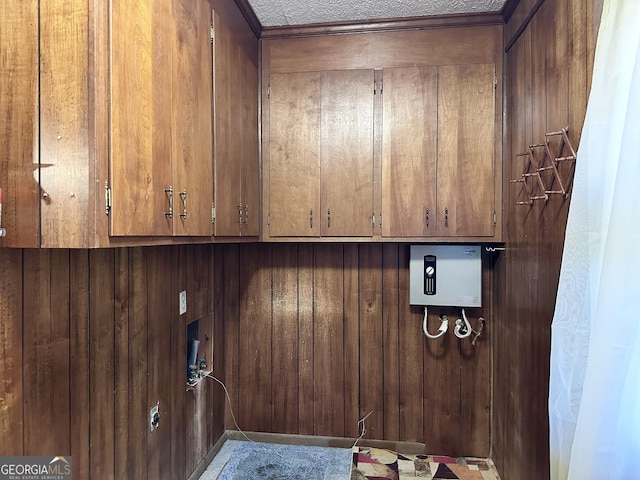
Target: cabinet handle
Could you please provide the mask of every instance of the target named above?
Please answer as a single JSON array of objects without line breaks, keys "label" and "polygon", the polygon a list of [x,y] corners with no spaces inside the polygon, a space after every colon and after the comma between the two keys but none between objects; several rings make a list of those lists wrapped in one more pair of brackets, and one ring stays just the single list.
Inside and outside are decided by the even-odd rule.
[{"label": "cabinet handle", "polygon": [[314,210],[310,209],[310,228],[313,228],[313,211]]},{"label": "cabinet handle", "polygon": [[172,186],[167,187],[169,188],[164,189],[165,194],[168,196],[169,204],[169,208],[167,212],[165,212],[165,216],[169,218],[173,218],[173,190]]},{"label": "cabinet handle", "polygon": [[429,218],[429,212],[430,214],[429,208],[426,208],[425,211],[425,222],[426,228],[429,228],[430,219]]},{"label": "cabinet handle", "polygon": [[183,209],[181,214],[180,215],[181,218],[185,220],[187,219],[187,192],[185,188],[180,194],[183,204]]},{"label": "cabinet handle", "polygon": [[448,208],[445,208],[445,227],[448,228],[449,224],[449,213]]},{"label": "cabinet handle", "polygon": [[330,209],[328,209],[328,228],[330,228],[330,222],[331,218],[330,213]]},{"label": "cabinet handle", "polygon": [[249,209],[248,204],[245,204],[245,225],[248,225],[249,221],[248,219],[248,215]]},{"label": "cabinet handle", "polygon": [[238,219],[237,223],[241,225],[242,223],[243,209],[243,205],[241,204],[236,205],[236,206],[238,210]]},{"label": "cabinet handle", "polygon": [[0,186],[0,237],[5,237],[6,235],[6,229],[5,229],[1,227],[2,223],[2,189]]}]

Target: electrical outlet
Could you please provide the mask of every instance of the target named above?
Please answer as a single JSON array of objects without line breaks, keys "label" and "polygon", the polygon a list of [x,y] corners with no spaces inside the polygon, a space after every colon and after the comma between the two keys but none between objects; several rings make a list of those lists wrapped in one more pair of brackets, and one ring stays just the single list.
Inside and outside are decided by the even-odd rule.
[{"label": "electrical outlet", "polygon": [[153,406],[150,410],[150,429],[152,432],[158,428],[159,426],[159,420],[160,416],[159,409],[159,402],[157,402],[157,404]]},{"label": "electrical outlet", "polygon": [[184,290],[180,292],[179,297],[179,315],[184,315],[187,311],[187,301],[186,290]]}]

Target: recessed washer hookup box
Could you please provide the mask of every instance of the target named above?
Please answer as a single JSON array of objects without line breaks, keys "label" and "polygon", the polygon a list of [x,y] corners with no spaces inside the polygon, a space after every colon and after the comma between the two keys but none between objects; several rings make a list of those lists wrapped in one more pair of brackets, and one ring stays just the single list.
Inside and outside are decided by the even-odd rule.
[{"label": "recessed washer hookup box", "polygon": [[424,306],[478,307],[482,307],[482,279],[481,246],[477,245],[411,245],[410,250],[410,304]]}]

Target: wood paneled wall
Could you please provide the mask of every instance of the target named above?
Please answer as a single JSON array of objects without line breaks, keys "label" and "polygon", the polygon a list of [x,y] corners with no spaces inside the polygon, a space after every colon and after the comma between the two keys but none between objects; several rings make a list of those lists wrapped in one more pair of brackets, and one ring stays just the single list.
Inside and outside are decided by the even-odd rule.
[{"label": "wood paneled wall", "polygon": [[[506,252],[498,258],[495,273],[496,310],[494,326],[492,455],[504,479],[539,480],[549,477],[548,389],[550,350],[550,327],[554,310],[569,202],[560,196],[552,196],[547,203],[537,202],[532,206],[516,206],[515,202],[522,197],[521,184],[505,184],[505,212]],[[545,133],[569,126],[569,137],[575,148],[578,146],[588,98],[594,43],[594,2],[579,0],[547,0],[541,5],[533,0],[522,0],[505,29],[505,45],[509,45],[523,21],[534,12],[532,19],[507,53],[505,62],[506,84],[505,179],[518,178],[522,170],[523,160],[514,156],[526,150],[530,144],[544,142]]]},{"label": "wood paneled wall", "polygon": [[[255,244],[225,246],[223,258],[216,257],[217,271],[225,280],[224,310],[226,334],[225,353],[226,376],[239,426],[245,430],[356,438],[359,434],[358,420],[371,412],[365,423],[367,431],[366,438],[424,442],[431,453],[487,456],[489,452],[490,342],[493,330],[490,308],[491,299],[490,258],[485,258],[484,288],[484,309],[467,309],[472,319],[482,316],[488,319],[487,329],[474,348],[469,340],[458,340],[451,331],[441,340],[427,340],[422,333],[422,309],[409,306],[408,262],[409,246],[402,244],[334,244]],[[461,315],[459,310],[434,308],[430,315],[430,331],[437,331],[437,314],[444,313],[453,321]],[[226,427],[234,428],[229,416]]]},{"label": "wood paneled wall", "polygon": [[[26,250],[0,249],[0,455],[72,455],[74,478],[83,479],[173,479],[188,478],[212,447],[224,430],[224,392],[210,380],[187,392],[185,381],[186,324],[200,319],[200,330],[208,331],[219,361],[215,372],[222,376],[223,328],[220,316],[213,316],[217,306],[214,294],[219,286],[214,283],[214,246],[195,246],[134,248],[94,250]],[[160,401],[160,427],[154,432],[149,431],[149,409]],[[187,289],[188,309],[186,315],[178,316],[178,292]]]}]

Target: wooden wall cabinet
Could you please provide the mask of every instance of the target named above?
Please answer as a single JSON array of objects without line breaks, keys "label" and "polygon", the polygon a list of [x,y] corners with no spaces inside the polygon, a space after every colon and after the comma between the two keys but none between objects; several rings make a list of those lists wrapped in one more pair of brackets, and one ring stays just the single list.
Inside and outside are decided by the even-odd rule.
[{"label": "wooden wall cabinet", "polygon": [[372,235],[373,189],[373,144],[374,70],[351,70],[282,74],[272,74],[269,90],[270,110],[270,198],[268,218],[268,229],[270,237],[366,237]]},{"label": "wooden wall cabinet", "polygon": [[133,2],[111,2],[111,136],[111,188],[110,235],[165,236],[170,235],[209,236],[213,234],[212,219],[213,183],[212,160],[212,80],[211,8],[205,0],[165,0],[159,1],[137,0]]},{"label": "wooden wall cabinet", "polygon": [[[327,241],[345,239],[364,241],[501,241],[502,162],[502,88],[500,84],[502,65],[501,25],[486,25],[403,31],[388,31],[304,36],[300,31],[284,31],[281,39],[274,34],[262,41],[263,207],[263,239],[275,241]],[[362,83],[362,91],[350,87]]]},{"label": "wooden wall cabinet", "polygon": [[453,236],[490,237],[494,236],[495,194],[494,168],[495,64],[471,64],[383,69],[382,160],[382,187],[381,234],[385,237]]},{"label": "wooden wall cabinet", "polygon": [[260,194],[258,136],[258,75],[257,40],[249,45],[235,38],[232,30],[214,10],[214,56],[215,60],[214,87],[214,139],[214,197],[215,213],[214,234],[218,237],[258,237],[260,232]]},{"label": "wooden wall cabinet", "polygon": [[[75,248],[214,241],[213,121],[230,123],[229,134],[242,154],[241,181],[233,182],[219,160],[216,175],[218,205],[227,197],[223,185],[232,185],[233,195],[241,190],[244,209],[254,221],[242,231],[258,236],[259,189],[257,123],[257,40],[235,2],[174,0],[93,2],[85,0],[24,1],[0,4],[1,30],[0,111],[4,121],[0,138],[0,187],[3,193],[2,224],[8,235],[0,240],[0,246],[22,247]],[[231,100],[220,101],[221,112],[213,119],[213,53],[211,36],[212,6],[232,34],[232,43],[243,43],[243,56],[221,55],[215,66],[223,72],[234,72],[231,81],[242,85]],[[220,142],[233,143],[218,130]],[[238,130],[239,124],[250,125],[250,132]],[[238,157],[231,156],[227,164],[238,164]],[[217,149],[218,160],[226,156],[223,150]],[[170,217],[170,193],[172,190],[173,210]]]}]

